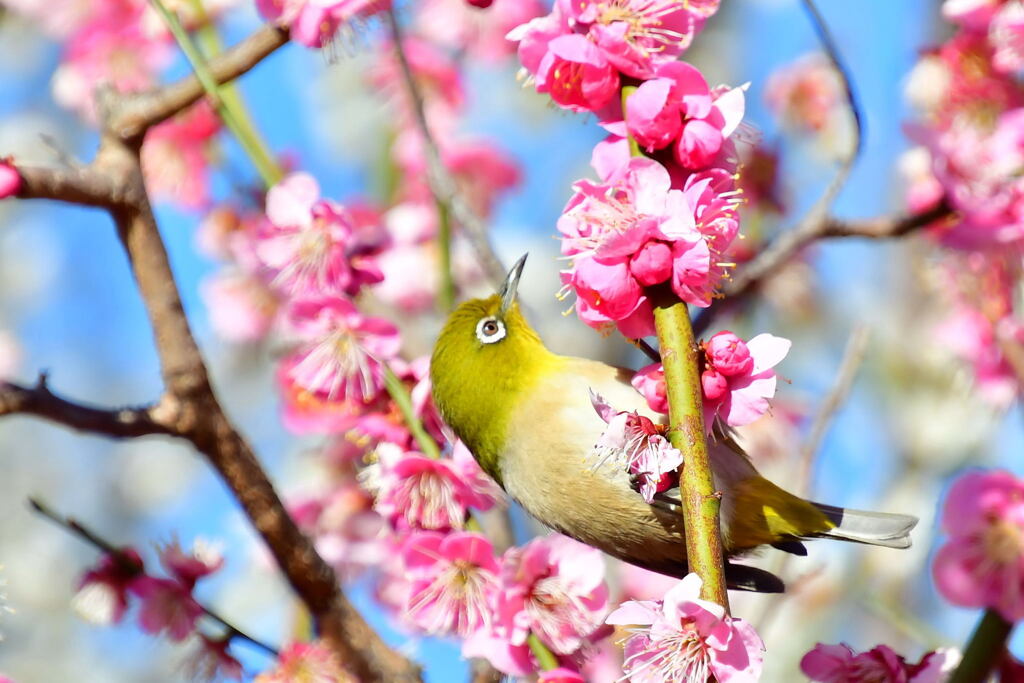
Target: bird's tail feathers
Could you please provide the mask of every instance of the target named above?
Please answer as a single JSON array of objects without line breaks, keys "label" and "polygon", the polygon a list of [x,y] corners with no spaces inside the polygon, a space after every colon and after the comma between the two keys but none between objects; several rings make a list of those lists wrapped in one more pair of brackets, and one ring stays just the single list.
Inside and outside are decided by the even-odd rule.
[{"label": "bird's tail feathers", "polygon": [[857,510],[816,503],[812,503],[836,526],[818,535],[825,537],[854,542],[900,549],[910,548],[911,544],[910,531],[915,527],[919,520],[915,517],[907,515]]}]

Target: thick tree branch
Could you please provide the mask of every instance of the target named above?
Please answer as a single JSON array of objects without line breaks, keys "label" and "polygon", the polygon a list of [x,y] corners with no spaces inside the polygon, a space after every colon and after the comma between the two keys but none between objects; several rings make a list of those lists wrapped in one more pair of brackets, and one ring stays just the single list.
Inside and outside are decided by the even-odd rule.
[{"label": "thick tree branch", "polygon": [[[177,400],[176,413],[171,417],[175,431],[192,442],[216,469],[270,549],[290,584],[308,607],[321,633],[360,681],[418,681],[419,668],[387,646],[340,591],[337,577],[289,516],[251,448],[230,422],[213,392],[202,356],[191,332],[149,202],[144,196],[137,205],[111,209],[153,329],[161,367],[169,396]],[[107,138],[96,161],[120,176],[122,183],[139,186],[143,183],[138,146]]]},{"label": "thick tree branch", "polygon": [[[76,170],[20,169],[26,184],[19,196],[47,198],[108,208],[117,228],[152,327],[167,393],[158,407],[141,414],[124,414],[79,406],[52,396],[43,386],[35,390],[0,384],[0,415],[18,412],[34,414],[82,429],[117,436],[132,436],[134,430],[152,434],[154,411],[158,411],[160,432],[187,438],[213,465],[268,547],[294,590],[312,614],[318,631],[359,681],[420,681],[419,667],[387,646],[341,592],[336,575],[290,517],[246,440],[237,432],[216,398],[201,354],[190,329],[144,185],[139,153],[146,130],[197,101],[205,92],[197,77],[193,75],[165,88],[135,97],[106,91],[101,98],[104,113],[100,148],[92,165]],[[208,63],[215,81],[222,84],[246,72],[287,41],[287,29],[267,25],[238,45]]]},{"label": "thick tree branch", "polygon": [[[124,140],[143,135],[148,128],[169,118],[199,100],[206,93],[197,75],[193,74],[175,83],[151,92],[125,98],[122,102],[112,107],[112,114],[107,127]],[[218,84],[226,83],[246,73],[271,53],[288,42],[289,29],[272,24],[266,24],[244,40],[213,59],[209,60],[209,70]]]},{"label": "thick tree branch", "polygon": [[33,415],[80,431],[104,435],[116,438],[131,438],[152,435],[173,435],[172,430],[158,418],[160,411],[158,406],[115,409],[100,409],[73,402],[54,395],[48,388],[45,373],[34,388],[13,383],[0,381],[0,417],[18,414]]},{"label": "thick tree branch", "polygon": [[106,207],[115,204],[124,199],[111,181],[110,177],[88,166],[68,167],[34,167],[18,166],[17,170],[22,179],[22,185],[17,196],[26,199],[48,199],[89,206]]}]

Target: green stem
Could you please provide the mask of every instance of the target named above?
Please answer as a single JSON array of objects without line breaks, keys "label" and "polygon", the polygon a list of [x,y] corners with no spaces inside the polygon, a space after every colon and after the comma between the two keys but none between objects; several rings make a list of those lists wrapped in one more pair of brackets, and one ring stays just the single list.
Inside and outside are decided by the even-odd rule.
[{"label": "green stem", "polygon": [[1006,652],[1006,644],[1014,625],[1004,619],[994,610],[989,609],[985,611],[975,630],[965,648],[962,660],[947,683],[973,683],[986,680],[992,671],[996,668]]},{"label": "green stem", "polygon": [[[637,91],[637,86],[624,86],[621,91],[621,100],[623,115],[625,117],[627,98]],[[630,155],[635,157],[644,156],[637,142],[631,135],[627,135],[628,142],[630,151]]]},{"label": "green stem", "polygon": [[444,202],[436,201],[439,228],[438,233],[440,284],[438,291],[437,304],[440,311],[446,314],[454,308],[455,298],[455,288],[452,270],[451,253],[451,246],[452,230],[450,212]]},{"label": "green stem", "polygon": [[538,661],[542,670],[548,671],[558,668],[558,662],[555,656],[535,634],[531,632],[527,638],[527,642],[531,651]]},{"label": "green stem", "polygon": [[210,72],[205,58],[182,25],[176,15],[168,10],[161,0],[150,0],[162,18],[185,55],[221,119],[238,141],[255,166],[265,185],[269,188],[278,182],[283,176],[282,171],[257,134],[237,94],[229,88],[222,88]]},{"label": "green stem", "polygon": [[[701,597],[722,605],[728,612],[729,606],[724,570],[724,556],[720,531],[720,494],[715,490],[704,428],[702,395],[699,372],[698,350],[686,304],[664,286],[647,291],[654,304],[654,317],[664,371],[670,414],[669,441],[684,455],[684,462],[679,471],[680,493],[684,522],[688,568],[702,579]],[[638,88],[624,85],[621,92],[622,109],[625,113],[627,98]],[[629,136],[631,156],[644,156],[635,140]]]},{"label": "green stem", "polygon": [[669,441],[684,454],[684,463],[680,469],[680,496],[683,512],[689,570],[698,574],[703,581],[701,597],[729,608],[724,573],[724,558],[719,525],[720,496],[715,490],[705,436],[698,362],[698,351],[686,306],[667,290],[655,302],[654,315],[663,364],[670,415]]},{"label": "green stem", "polygon": [[385,386],[389,394],[401,413],[408,428],[425,456],[435,459],[441,458],[440,450],[434,439],[429,435],[416,415],[413,407],[411,398],[405,386],[389,367],[384,365]]}]

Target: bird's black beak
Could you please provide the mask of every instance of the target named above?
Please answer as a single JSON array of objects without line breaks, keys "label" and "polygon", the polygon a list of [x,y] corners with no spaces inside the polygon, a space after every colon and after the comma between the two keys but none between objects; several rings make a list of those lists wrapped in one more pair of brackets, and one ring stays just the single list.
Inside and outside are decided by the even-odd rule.
[{"label": "bird's black beak", "polygon": [[499,293],[501,297],[501,302],[500,313],[503,315],[508,311],[514,302],[516,297],[519,281],[529,253],[522,256],[513,266],[506,277],[506,279]]}]

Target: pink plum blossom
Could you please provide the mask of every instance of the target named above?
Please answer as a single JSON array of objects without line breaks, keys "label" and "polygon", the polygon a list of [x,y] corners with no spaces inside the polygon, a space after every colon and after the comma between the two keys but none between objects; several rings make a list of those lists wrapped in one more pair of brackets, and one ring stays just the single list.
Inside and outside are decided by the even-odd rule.
[{"label": "pink plum blossom", "polygon": [[499,588],[499,567],[490,542],[479,533],[456,532],[446,535],[434,532],[417,532],[410,536],[403,545],[402,556],[410,584],[407,603],[404,613],[406,618],[429,634],[440,635],[457,635],[464,638],[489,625],[491,617],[490,605]]},{"label": "pink plum blossom", "polygon": [[583,31],[609,61],[625,75],[641,79],[651,78],[659,66],[674,62],[688,46],[707,18],[717,10],[718,1],[681,3],[671,0],[605,0],[588,1],[572,0],[568,5],[567,13],[578,31]]},{"label": "pink plum blossom", "polygon": [[689,574],[665,595],[663,601],[627,601],[607,617],[608,624],[642,626],[647,628],[634,628],[624,647],[626,677],[635,683],[681,683],[706,680],[711,676],[723,683],[738,683],[758,681],[761,673],[764,645],[752,626],[741,619],[729,617],[720,605],[700,599],[701,578],[695,574]]},{"label": "pink plum blossom", "polygon": [[209,681],[226,679],[242,681],[243,671],[241,663],[227,651],[233,638],[227,637],[215,639],[199,634],[199,652],[191,658],[186,667],[196,680],[205,680]]},{"label": "pink plum blossom", "polygon": [[731,332],[722,331],[703,344],[706,365],[701,377],[704,400],[704,413],[706,428],[711,431],[716,415],[731,426],[742,426],[754,421],[769,410],[768,400],[775,394],[776,376],[772,368],[786,356],[791,345],[789,340],[763,333],[745,342]]},{"label": "pink plum blossom", "polygon": [[664,375],[664,370],[661,363],[653,363],[637,371],[631,381],[632,386],[643,395],[651,409],[657,412],[665,414],[669,412]]},{"label": "pink plum blossom", "polygon": [[319,297],[292,302],[289,312],[289,318],[296,331],[304,341],[292,357],[294,363],[288,372],[298,385],[329,400],[354,398],[367,402],[379,395],[384,385],[384,365],[397,356],[400,346],[398,330],[385,319],[366,317],[347,299]]},{"label": "pink plum blossom", "polygon": [[266,337],[274,321],[278,306],[278,299],[261,279],[239,271],[224,270],[204,280],[200,286],[200,293],[206,305],[212,326],[221,338],[234,343],[249,343],[259,341]]},{"label": "pink plum blossom", "polygon": [[1009,317],[993,323],[983,312],[966,305],[956,307],[950,316],[940,324],[936,330],[937,339],[956,355],[972,365],[976,387],[980,396],[991,404],[998,407],[1008,406],[1020,392],[1018,377],[1005,356],[1001,343],[1001,336],[1016,343],[1024,342],[1024,327]]},{"label": "pink plum blossom", "polygon": [[[576,183],[575,192],[557,223],[563,236],[561,252],[572,259],[572,268],[563,274],[563,280],[579,297],[579,315],[589,324],[599,326],[608,320],[634,329],[632,336],[645,336],[653,330],[653,318],[643,287],[672,279],[681,262],[691,263],[693,258],[679,255],[701,250],[708,261],[709,252],[701,232],[697,229],[694,208],[683,191],[672,189],[668,171],[656,161],[633,157],[617,175],[615,181],[601,184],[583,180]],[[706,264],[702,271],[709,274],[712,270]],[[644,315],[639,321],[633,319],[638,312]],[[700,197],[691,191],[694,202]]]},{"label": "pink plum blossom", "polygon": [[1018,2],[1007,2],[999,10],[989,27],[989,40],[994,49],[993,60],[993,66],[998,71],[1009,74],[1019,73],[1024,67],[1024,7]]},{"label": "pink plum blossom", "polygon": [[523,547],[514,547],[505,552],[502,562],[502,583],[496,606],[496,616],[505,637],[512,646],[524,646],[529,633],[533,633],[556,654],[571,654],[584,645],[588,636],[601,626],[608,607],[608,592],[604,580],[604,567],[600,552],[557,534],[532,540]]},{"label": "pink plum blossom", "polygon": [[765,86],[765,99],[769,107],[788,125],[798,130],[820,133],[830,126],[835,125],[835,120],[845,106],[841,80],[830,60],[824,53],[813,53],[804,56],[774,72]]},{"label": "pink plum blossom", "polygon": [[370,567],[378,565],[387,557],[387,523],[372,507],[372,498],[350,475],[336,484],[326,495],[290,501],[289,510],[302,530],[314,539],[318,553],[345,578],[354,578]]},{"label": "pink plum blossom", "polygon": [[510,31],[507,38],[519,44],[519,56],[524,67],[533,77],[537,93],[548,93],[557,104],[574,111],[598,111],[617,96],[620,82],[619,73],[595,44],[582,35],[571,32],[560,10],[561,3],[556,3],[552,14],[535,19]]},{"label": "pink plum blossom", "polygon": [[414,21],[417,32],[432,42],[461,53],[465,53],[472,60],[493,63],[515,53],[515,45],[503,38],[510,30],[543,14],[546,6],[539,0],[493,0],[485,13],[467,5],[466,0],[422,0],[417,4]]},{"label": "pink plum blossom", "polygon": [[293,40],[308,47],[320,48],[330,43],[339,27],[353,20],[366,18],[391,6],[390,0],[257,0],[256,5],[261,15],[268,20],[274,20],[291,27],[290,35]]},{"label": "pink plum blossom", "polygon": [[857,654],[846,644],[830,645],[819,643],[805,655],[800,662],[800,670],[814,683],[942,683],[959,661],[959,654],[950,650],[939,650],[925,654],[919,663],[912,665],[886,645],[879,645],[871,650]]},{"label": "pink plum blossom", "polygon": [[195,630],[196,622],[203,612],[201,607],[192,596],[190,587],[175,579],[159,578],[148,576],[142,576],[134,581],[130,587],[131,592],[141,599],[139,622],[143,630],[152,635],[158,635],[166,631],[169,638],[177,642],[182,641]]},{"label": "pink plum blossom", "polygon": [[999,7],[1006,0],[945,0],[942,5],[942,13],[945,18],[968,28],[984,30],[995,15]]},{"label": "pink plum blossom", "polygon": [[143,3],[112,3],[91,11],[85,24],[78,26],[65,43],[60,65],[53,77],[54,98],[59,104],[75,110],[90,122],[95,121],[94,96],[98,86],[106,84],[121,92],[136,92],[155,86],[159,72],[169,63],[173,55],[173,49],[166,39],[154,39],[143,30],[142,15]]},{"label": "pink plum blossom", "polygon": [[377,450],[379,476],[376,509],[398,529],[450,530],[463,528],[469,507],[487,511],[492,507],[498,492],[494,483],[481,472],[479,468],[463,459],[433,459],[416,452],[404,452],[393,444],[382,444]]},{"label": "pink plum blossom", "polygon": [[0,199],[8,198],[17,194],[21,190],[22,180],[17,170],[11,161],[0,159]]},{"label": "pink plum blossom", "polygon": [[579,672],[563,667],[541,672],[538,677],[538,683],[586,683],[586,679]]},{"label": "pink plum blossom", "polygon": [[997,610],[1008,621],[1014,622],[1024,618],[1024,482],[1006,471],[969,471],[956,480],[948,493],[942,516],[942,529],[950,536],[935,556],[932,572],[939,592],[953,604],[969,607],[984,607]]},{"label": "pink plum blossom", "polygon": [[591,400],[595,410],[608,426],[594,447],[601,464],[609,460],[623,464],[624,468],[639,479],[639,491],[647,503],[653,502],[656,493],[669,489],[677,482],[675,475],[683,461],[682,453],[672,446],[665,436],[666,428],[635,412],[616,411],[601,396],[591,392]]},{"label": "pink plum blossom", "polygon": [[338,294],[355,295],[362,285],[377,282],[382,278],[376,267],[357,250],[356,225],[353,215],[344,207],[330,200],[320,199],[319,183],[309,174],[297,173],[289,176],[270,189],[267,194],[266,208],[269,225],[256,246],[256,253],[265,265],[274,272],[273,285],[290,296]]},{"label": "pink plum blossom", "polygon": [[642,83],[626,100],[625,121],[627,129],[640,146],[650,152],[674,144],[675,158],[685,169],[701,169],[711,164],[721,151],[726,140],[739,126],[744,114],[744,98],[742,89],[711,90],[699,70],[684,62],[668,62],[657,69],[656,77]]},{"label": "pink plum blossom", "polygon": [[254,683],[296,683],[301,681],[311,683],[354,683],[355,679],[346,672],[329,646],[318,640],[311,642],[292,642],[282,649],[274,669],[260,674],[256,677]]},{"label": "pink plum blossom", "polygon": [[224,560],[218,547],[203,540],[198,540],[194,543],[192,551],[188,553],[184,552],[176,540],[162,547],[160,551],[161,562],[171,575],[189,589],[192,589],[198,580],[218,571],[223,566]]},{"label": "pink plum blossom", "polygon": [[73,599],[72,604],[77,614],[93,623],[104,625],[119,623],[128,607],[128,595],[131,584],[144,572],[143,562],[138,552],[132,548],[122,548],[119,556],[107,554],[102,557],[98,565],[86,573],[79,582],[78,590]]},{"label": "pink plum blossom", "polygon": [[150,129],[145,138],[141,153],[142,165],[148,189],[156,199],[168,200],[188,209],[205,209],[210,202],[209,187],[210,142],[220,129],[220,121],[207,101],[203,100],[181,114]]}]

